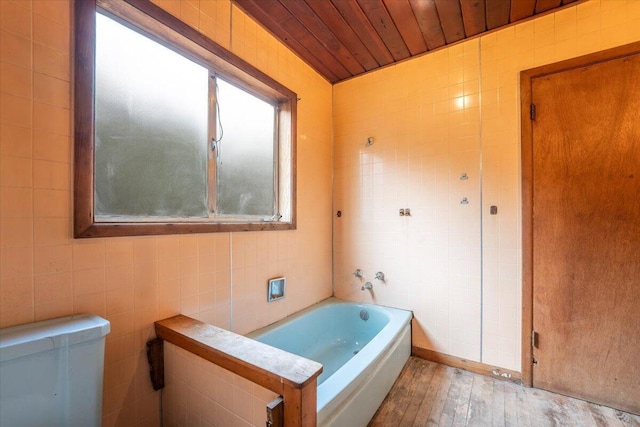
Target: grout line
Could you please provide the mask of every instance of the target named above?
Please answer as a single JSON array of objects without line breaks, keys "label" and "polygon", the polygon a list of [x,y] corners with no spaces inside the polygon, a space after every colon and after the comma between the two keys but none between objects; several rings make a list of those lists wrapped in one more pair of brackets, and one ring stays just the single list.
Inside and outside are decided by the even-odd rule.
[{"label": "grout line", "polygon": [[[30,55],[30,63],[29,67],[31,81],[30,94],[30,112],[31,116],[29,125],[30,133],[30,155],[31,177],[31,216],[30,220],[31,224],[31,314],[32,323],[36,321],[36,272],[35,264],[36,254],[35,229],[36,218],[35,215],[35,193],[34,142],[34,79],[35,75],[34,66],[34,17],[35,13],[32,9],[30,12],[30,31],[29,35]],[[74,290],[73,275],[73,251],[71,257],[71,278],[72,304],[71,302],[72,313],[75,314]],[[73,222],[70,229],[73,233]],[[73,176],[73,173],[68,174]]]},{"label": "grout line", "polygon": [[229,266],[228,264],[229,272],[229,330],[233,332],[233,267],[232,269],[233,263],[233,257],[232,246],[233,248],[232,239],[233,233],[229,232],[228,234],[229,238],[229,244],[228,248],[229,254]]},{"label": "grout line", "polygon": [[335,264],[336,260],[335,253],[335,238],[336,240],[335,231],[335,221],[334,214],[336,206],[335,205],[335,157],[334,159],[335,153],[334,149],[335,145],[334,124],[335,93],[335,85],[331,85],[332,93],[331,114],[331,170],[331,240],[331,286],[331,296],[335,298]]},{"label": "grout line", "polygon": [[479,166],[480,222],[480,320],[480,352],[479,357],[481,364],[483,361],[483,337],[484,327],[483,322],[484,314],[483,310],[484,304],[484,244],[483,215],[484,211],[482,186],[483,182],[483,158],[482,105],[482,58],[481,37],[477,38],[478,48],[478,64],[479,76],[478,83],[479,121]]},{"label": "grout line", "polygon": [[234,5],[230,3],[229,12],[229,40],[228,44],[229,48],[229,51],[233,52],[233,9]]}]

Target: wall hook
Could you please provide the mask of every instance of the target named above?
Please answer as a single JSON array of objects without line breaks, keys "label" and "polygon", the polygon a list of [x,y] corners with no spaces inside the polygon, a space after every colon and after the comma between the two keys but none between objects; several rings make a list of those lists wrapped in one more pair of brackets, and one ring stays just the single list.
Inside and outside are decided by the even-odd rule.
[{"label": "wall hook", "polygon": [[372,146],[374,143],[374,137],[368,137],[366,142],[366,146]]}]

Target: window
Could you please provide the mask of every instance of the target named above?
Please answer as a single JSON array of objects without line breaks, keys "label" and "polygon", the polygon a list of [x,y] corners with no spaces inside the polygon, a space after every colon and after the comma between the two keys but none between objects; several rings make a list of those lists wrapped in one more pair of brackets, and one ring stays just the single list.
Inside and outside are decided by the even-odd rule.
[{"label": "window", "polygon": [[[220,116],[216,129],[219,138],[215,152],[217,156],[216,169],[216,212],[220,215],[254,215],[274,219],[278,214],[275,203],[276,196],[275,185],[276,174],[273,165],[277,146],[274,142],[277,124],[276,119],[276,108],[261,100],[218,78],[216,95]],[[245,120],[250,117],[250,121]]]},{"label": "window", "polygon": [[136,0],[135,8],[126,3],[97,0],[97,7],[91,2],[76,2],[75,148],[74,227],[76,237],[86,237],[223,231],[295,229],[295,128],[296,94],[289,90],[146,0]]}]

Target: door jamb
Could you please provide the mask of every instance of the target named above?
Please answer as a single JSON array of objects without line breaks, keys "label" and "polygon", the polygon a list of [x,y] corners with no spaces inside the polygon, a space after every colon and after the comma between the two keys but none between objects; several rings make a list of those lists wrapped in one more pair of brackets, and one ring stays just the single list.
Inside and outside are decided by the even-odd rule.
[{"label": "door jamb", "polygon": [[532,82],[536,78],[559,72],[592,65],[640,53],[640,41],[559,62],[521,71],[520,76],[521,113],[521,150],[522,184],[522,342],[522,384],[529,387],[533,387],[533,350],[532,345],[533,315],[533,173],[533,126],[530,109],[532,102]]}]

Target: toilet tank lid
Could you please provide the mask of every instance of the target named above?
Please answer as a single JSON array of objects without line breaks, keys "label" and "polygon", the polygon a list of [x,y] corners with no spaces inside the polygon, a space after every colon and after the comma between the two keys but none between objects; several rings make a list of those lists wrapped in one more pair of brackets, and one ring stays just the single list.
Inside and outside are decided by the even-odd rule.
[{"label": "toilet tank lid", "polygon": [[68,346],[91,340],[100,339],[110,332],[110,325],[108,321],[96,315],[88,314],[79,314],[71,316],[48,320],[0,329],[0,363],[13,359],[61,347]]}]

